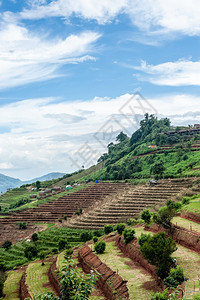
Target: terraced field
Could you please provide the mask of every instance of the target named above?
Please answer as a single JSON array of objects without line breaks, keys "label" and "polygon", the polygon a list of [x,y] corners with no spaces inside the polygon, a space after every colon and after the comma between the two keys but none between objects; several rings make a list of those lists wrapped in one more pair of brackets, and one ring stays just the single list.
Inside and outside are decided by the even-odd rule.
[{"label": "terraced field", "polygon": [[82,215],[81,217],[77,217],[70,219],[68,226],[76,228],[100,229],[106,224],[116,224],[119,222],[124,222],[128,219],[138,217],[142,210],[148,208],[152,208],[164,204],[167,200],[172,198],[176,196],[180,191],[184,192],[183,191],[192,186],[192,179],[173,179],[169,180],[161,180],[158,185],[154,186],[144,185],[133,186],[129,186],[125,191],[112,198],[109,202],[104,202],[103,205],[98,205],[88,212]]},{"label": "terraced field", "polygon": [[[64,239],[70,246],[74,247],[81,243],[80,234],[85,230],[79,230],[63,227],[59,228],[51,228],[47,230],[38,233],[39,240],[36,243],[38,253],[42,251],[46,253],[47,255],[50,254],[52,255],[56,248],[58,253],[59,240]],[[0,262],[8,269],[14,268],[14,267],[28,263],[29,260],[24,256],[24,252],[25,248],[29,245],[34,245],[34,243],[29,241],[25,241],[18,243],[14,244],[10,249],[6,250],[0,247]]]},{"label": "terraced field", "polygon": [[[37,223],[56,223],[60,218],[62,222],[64,219],[69,218],[80,208],[86,210],[92,207],[96,202],[100,203],[107,198],[109,198],[126,189],[128,185],[124,183],[100,183],[98,184],[93,184],[88,187],[78,191],[71,194],[67,194],[57,199],[34,208],[20,211],[13,213],[6,218],[0,219],[0,231],[1,243],[6,240],[10,239],[14,241],[14,238],[17,237],[16,226],[15,224],[18,222],[27,222],[28,224]],[[25,230],[20,233],[26,234]]]}]

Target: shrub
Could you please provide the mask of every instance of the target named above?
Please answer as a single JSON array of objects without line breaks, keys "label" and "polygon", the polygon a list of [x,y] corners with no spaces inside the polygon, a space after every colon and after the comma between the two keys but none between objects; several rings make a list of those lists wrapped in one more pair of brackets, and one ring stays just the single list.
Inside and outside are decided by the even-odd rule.
[{"label": "shrub", "polygon": [[98,240],[98,237],[96,236],[93,237],[93,241],[95,244]]},{"label": "shrub", "polygon": [[183,205],[186,205],[190,203],[190,198],[188,197],[183,197],[182,201],[181,201]]},{"label": "shrub", "polygon": [[58,253],[58,249],[56,248],[52,248],[52,252],[53,254],[57,254]]},{"label": "shrub", "polygon": [[3,243],[2,248],[3,248],[7,250],[12,246],[12,242],[8,240],[7,240]]},{"label": "shrub", "polygon": [[72,256],[73,252],[73,250],[70,246],[67,250],[66,248],[65,255],[66,259],[67,258]]},{"label": "shrub", "polygon": [[164,283],[167,287],[171,288],[175,288],[184,281],[184,276],[183,269],[179,266],[176,267],[178,268],[172,268],[170,271],[169,276],[164,279]]},{"label": "shrub", "polygon": [[152,300],[168,300],[168,289],[166,289],[162,292],[157,292],[154,294],[152,294],[151,299]]},{"label": "shrub", "polygon": [[101,242],[96,243],[94,247],[95,250],[97,254],[101,254],[104,253],[104,252],[106,248],[106,243],[103,241],[99,241]]},{"label": "shrub", "polygon": [[37,233],[33,233],[31,238],[33,242],[36,242],[38,240],[38,236]]},{"label": "shrub", "polygon": [[111,233],[113,230],[113,226],[111,225],[105,225],[104,228],[104,233],[107,234]]},{"label": "shrub", "polygon": [[170,237],[166,237],[166,235],[164,232],[160,232],[151,237],[150,237],[145,241],[141,247],[140,245],[140,250],[143,254],[144,258],[148,260],[148,262],[156,266],[156,274],[162,278],[165,278],[168,273],[171,262],[171,254],[175,251],[177,250],[176,245],[176,244]]},{"label": "shrub", "polygon": [[101,237],[103,234],[103,232],[99,230],[94,230],[93,233],[94,236]]},{"label": "shrub", "polygon": [[92,233],[90,231],[86,231],[86,232],[81,233],[80,238],[82,242],[86,242],[92,239]]},{"label": "shrub", "polygon": [[20,222],[18,223],[19,227],[20,230],[27,229],[27,225],[26,222]]},{"label": "shrub", "polygon": [[116,229],[119,235],[120,234],[121,235],[124,230],[126,226],[124,223],[120,223],[116,225]]},{"label": "shrub", "polygon": [[123,233],[125,244],[127,244],[135,238],[135,230],[130,228],[126,228]]},{"label": "shrub", "polygon": [[25,249],[24,250],[24,254],[26,258],[31,259],[36,256],[37,256],[37,252],[38,254],[36,246],[32,245],[27,245]]},{"label": "shrub", "polygon": [[66,220],[67,220],[67,216],[64,216],[63,219]]},{"label": "shrub", "polygon": [[68,242],[66,241],[68,240],[60,239],[58,243],[58,247],[59,251],[64,249],[66,246]]},{"label": "shrub", "polygon": [[81,215],[82,213],[82,208],[79,208],[76,212],[75,214],[77,215]]},{"label": "shrub", "polygon": [[59,217],[58,222],[62,223],[62,219],[60,218]]},{"label": "shrub", "polygon": [[151,219],[151,214],[149,210],[150,209],[145,209],[147,210],[143,210],[141,214],[141,219],[148,225],[150,223]]},{"label": "shrub", "polygon": [[138,240],[139,245],[142,246],[143,246],[143,245],[150,237],[151,239],[151,235],[149,234],[147,234],[141,233],[141,235]]}]

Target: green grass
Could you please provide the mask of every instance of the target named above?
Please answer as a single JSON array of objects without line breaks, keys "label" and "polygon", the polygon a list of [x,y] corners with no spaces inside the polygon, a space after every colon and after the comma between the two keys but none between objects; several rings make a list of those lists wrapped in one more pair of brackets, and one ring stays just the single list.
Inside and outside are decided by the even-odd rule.
[{"label": "green grass", "polygon": [[3,294],[5,295],[4,299],[7,300],[16,300],[20,299],[19,296],[18,290],[19,286],[19,283],[23,273],[23,270],[17,270],[13,271],[9,271],[7,274],[7,277],[5,283],[4,282]]},{"label": "green grass", "polygon": [[200,233],[200,224],[194,222],[180,217],[175,217],[172,219],[172,223],[182,227],[188,230],[193,230],[199,233]]},{"label": "green grass", "polygon": [[[52,255],[55,248],[58,249],[59,239],[65,239],[71,247],[77,246],[77,245],[81,244],[80,234],[86,230],[82,229],[73,229],[65,227],[60,227],[58,228],[54,227],[50,227],[50,228],[38,233],[39,240],[36,243],[37,248],[38,252],[43,251],[48,255]],[[24,255],[24,250],[26,246],[30,244],[35,244],[32,242],[22,241],[12,245],[10,249],[6,250],[0,247],[0,261],[5,267],[8,270],[15,268],[17,266],[22,265],[28,262],[28,259]]]},{"label": "green grass", "polygon": [[62,192],[58,194],[42,199],[34,199],[30,202],[13,209],[9,209],[9,206],[14,204],[16,203],[23,198],[30,198],[30,195],[34,193],[35,195],[36,193],[38,197],[39,196],[39,192],[30,192],[27,190],[23,191],[25,190],[20,191],[20,189],[14,189],[0,196],[0,207],[1,205],[3,209],[3,213],[9,212],[16,211],[24,209],[32,208],[57,199],[67,194],[70,194],[78,191],[87,187],[89,186],[86,184],[82,184],[82,185],[75,187],[71,190]]},{"label": "green grass", "polygon": [[124,280],[128,280],[127,287],[128,285],[130,299],[140,299],[149,300],[151,296],[151,292],[150,290],[146,290],[142,285],[146,282],[148,281],[152,281],[152,277],[146,272],[144,271],[128,258],[124,258],[120,250],[115,246],[114,242],[107,242],[106,245],[106,250],[104,254],[102,254],[98,255],[102,262],[103,262],[108,266],[114,271],[118,273]]},{"label": "green grass", "polygon": [[182,267],[184,271],[185,277],[189,279],[187,282],[187,290],[188,292],[192,292],[193,290],[194,284],[193,280],[198,280],[200,265],[200,255],[191,250],[179,245],[177,251],[173,253],[173,257],[176,257],[177,261],[177,264],[181,266]]},{"label": "green grass", "polygon": [[27,276],[26,279],[26,283],[28,287],[28,290],[32,298],[35,295],[44,293],[50,291],[48,292],[53,292],[53,290],[49,287],[45,287],[42,285],[49,283],[49,279],[46,273],[47,273],[48,270],[50,266],[50,262],[46,262],[44,266],[41,265],[41,261],[40,263],[30,263],[26,271]]},{"label": "green grass", "polygon": [[[150,170],[152,165],[160,160],[164,161],[165,172],[164,170],[164,175],[166,178],[171,177],[171,178],[175,177],[194,176],[200,176],[200,170],[194,170],[199,166],[200,156],[200,151],[189,151],[186,149],[183,150],[183,155],[187,153],[188,159],[184,160],[178,158],[177,149],[166,150],[167,156],[163,153],[155,153],[155,157],[153,158],[153,162],[151,165],[148,160],[153,154],[149,154],[145,156],[138,158],[141,163],[142,168],[142,172],[134,172],[134,178],[150,178]],[[92,180],[99,179],[104,179],[106,172],[106,167],[102,167],[102,168],[88,175],[82,177],[81,180],[92,179]],[[127,167],[129,162],[131,162],[134,156],[134,150],[127,155],[116,161],[113,165],[119,166],[123,166]],[[194,164],[192,168],[188,167],[192,163]],[[180,168],[182,171],[181,173],[177,173]]]},{"label": "green grass", "polygon": [[183,210],[186,211],[193,212],[199,214],[200,214],[200,200],[192,200],[189,204],[184,206]]}]

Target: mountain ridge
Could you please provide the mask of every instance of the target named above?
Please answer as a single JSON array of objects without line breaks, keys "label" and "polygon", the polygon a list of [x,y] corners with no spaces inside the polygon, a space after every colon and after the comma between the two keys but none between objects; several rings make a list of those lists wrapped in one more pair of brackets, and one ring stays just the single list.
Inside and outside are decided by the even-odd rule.
[{"label": "mountain ridge", "polygon": [[18,187],[19,187],[24,184],[30,184],[39,180],[39,181],[43,181],[55,179],[62,177],[66,174],[64,173],[56,172],[52,172],[45,175],[29,180],[23,181],[17,178],[14,178],[0,173],[0,192],[3,193],[7,191],[7,189],[11,188],[12,189]]}]

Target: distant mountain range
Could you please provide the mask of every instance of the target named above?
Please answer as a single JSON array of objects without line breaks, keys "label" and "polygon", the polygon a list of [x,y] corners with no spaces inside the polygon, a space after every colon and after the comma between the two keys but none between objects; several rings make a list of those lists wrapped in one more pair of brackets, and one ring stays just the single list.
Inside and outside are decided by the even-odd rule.
[{"label": "distant mountain range", "polygon": [[52,172],[40,177],[32,179],[33,180],[24,181],[20,181],[22,180],[14,178],[1,174],[0,175],[0,193],[3,193],[7,191],[8,190],[6,189],[19,187],[24,184],[29,184],[37,181],[37,180],[41,181],[45,181],[59,178],[64,176],[65,174],[66,173]]}]

